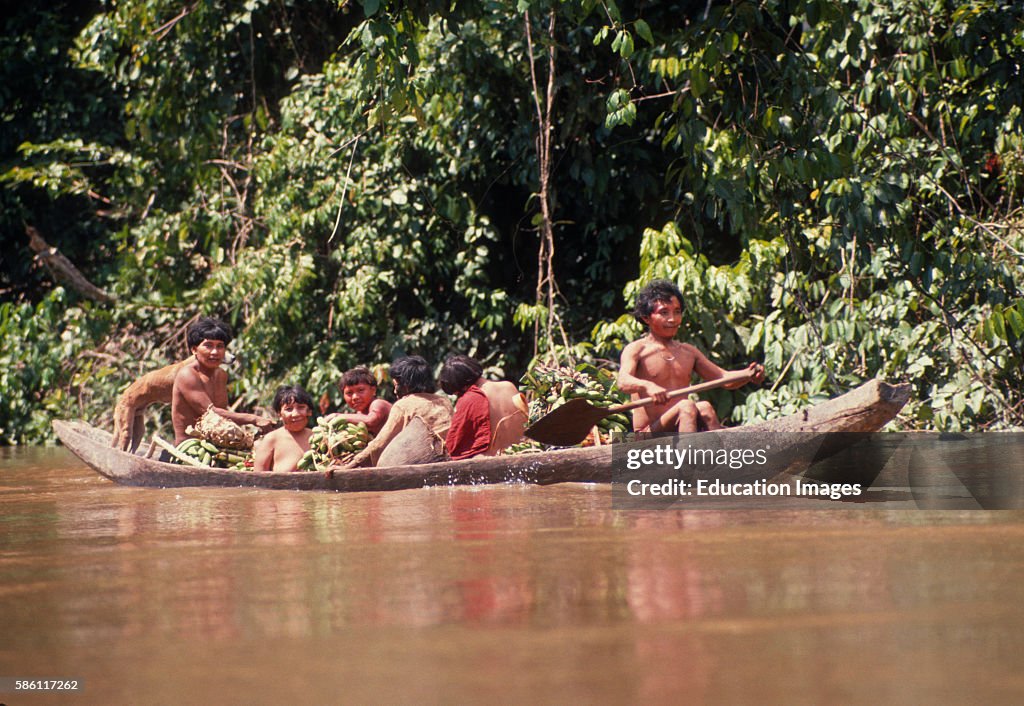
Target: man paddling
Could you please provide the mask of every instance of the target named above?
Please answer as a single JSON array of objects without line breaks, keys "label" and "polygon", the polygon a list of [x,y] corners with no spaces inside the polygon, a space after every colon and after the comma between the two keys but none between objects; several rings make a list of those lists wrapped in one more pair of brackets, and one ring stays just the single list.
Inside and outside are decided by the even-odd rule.
[{"label": "man paddling", "polygon": [[175,433],[175,444],[181,443],[187,437],[186,428],[194,424],[211,405],[219,415],[238,424],[252,424],[265,431],[275,427],[275,421],[258,415],[235,412],[228,409],[227,374],[220,366],[224,360],[227,345],[233,339],[230,327],[217,319],[202,317],[189,326],[187,332],[187,341],[189,349],[193,355],[175,375],[172,392],[172,421]]},{"label": "man paddling", "polygon": [[[634,317],[647,326],[647,335],[627,345],[621,354],[618,386],[634,398],[651,397],[655,402],[633,410],[633,426],[635,431],[653,432],[664,431],[693,432],[703,429],[711,430],[723,428],[713,407],[708,401],[693,401],[685,397],[677,401],[669,400],[667,395],[670,390],[689,387],[694,372],[706,381],[720,379],[727,372],[711,361],[695,346],[675,340],[682,318],[682,294],[676,286],[665,280],[655,280],[644,287],[638,295]],[[722,385],[727,389],[735,389],[749,382],[760,383],[764,378],[764,367],[752,362],[746,369],[750,377]]]}]

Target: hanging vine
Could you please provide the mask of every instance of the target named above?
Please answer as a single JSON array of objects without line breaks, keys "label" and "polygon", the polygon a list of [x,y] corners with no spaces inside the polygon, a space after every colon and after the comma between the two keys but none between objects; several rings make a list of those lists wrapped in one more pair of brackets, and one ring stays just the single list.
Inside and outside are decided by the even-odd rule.
[{"label": "hanging vine", "polygon": [[533,101],[537,131],[535,143],[538,171],[538,190],[536,194],[539,204],[539,218],[535,219],[539,234],[537,281],[535,301],[538,313],[543,310],[543,314],[534,317],[533,352],[535,358],[542,354],[551,361],[557,357],[555,339],[556,331],[567,355],[571,355],[569,341],[557,307],[557,299],[561,297],[554,271],[554,224],[551,205],[551,137],[553,130],[553,109],[556,90],[556,61],[557,45],[555,37],[556,19],[555,9],[548,9],[547,34],[545,38],[547,77],[543,96],[539,86],[536,58],[529,10],[524,11],[524,19]]}]

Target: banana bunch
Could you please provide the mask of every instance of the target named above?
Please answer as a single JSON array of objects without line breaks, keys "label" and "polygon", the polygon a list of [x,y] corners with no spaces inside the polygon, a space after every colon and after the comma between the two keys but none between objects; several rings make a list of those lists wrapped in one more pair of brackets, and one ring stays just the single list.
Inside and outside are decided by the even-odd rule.
[{"label": "banana bunch", "polygon": [[310,438],[310,448],[296,466],[300,471],[324,470],[333,462],[344,462],[366,447],[371,437],[365,424],[348,422],[339,416],[329,420],[319,416]]},{"label": "banana bunch", "polygon": [[528,439],[522,441],[511,445],[503,449],[500,453],[502,455],[515,455],[537,453],[543,451],[547,448],[538,442]]},{"label": "banana bunch", "polygon": [[328,464],[328,460],[313,449],[309,449],[299,461],[296,466],[298,471],[325,471]]},{"label": "banana bunch", "polygon": [[191,458],[205,465],[216,468],[226,468],[234,470],[252,470],[252,452],[243,452],[238,450],[219,447],[208,440],[191,437],[184,440],[178,445],[176,450],[183,455]]},{"label": "banana bunch", "polygon": [[[529,411],[529,423],[534,422],[571,399],[581,398],[598,407],[608,407],[626,402],[628,397],[617,388],[615,375],[612,371],[584,363],[575,367],[538,365],[529,370],[520,381],[520,387],[530,400]],[[627,413],[618,413],[607,416],[597,424],[601,444],[622,440],[632,429],[631,419]],[[595,444],[591,436],[582,445]]]}]

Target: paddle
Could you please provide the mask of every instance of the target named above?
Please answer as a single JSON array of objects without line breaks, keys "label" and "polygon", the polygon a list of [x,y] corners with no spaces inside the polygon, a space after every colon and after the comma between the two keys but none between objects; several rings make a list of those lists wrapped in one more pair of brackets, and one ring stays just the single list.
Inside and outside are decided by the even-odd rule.
[{"label": "paddle", "polygon": [[[629,410],[652,403],[654,398],[643,398],[619,405],[607,407],[598,407],[581,398],[574,398],[550,412],[525,430],[524,434],[528,437],[545,444],[560,446],[574,445],[584,440],[594,425],[607,416],[612,414]],[[668,392],[667,399],[674,399],[690,394],[718,388],[733,382],[751,379],[751,370],[744,370],[726,373],[723,377]]]}]

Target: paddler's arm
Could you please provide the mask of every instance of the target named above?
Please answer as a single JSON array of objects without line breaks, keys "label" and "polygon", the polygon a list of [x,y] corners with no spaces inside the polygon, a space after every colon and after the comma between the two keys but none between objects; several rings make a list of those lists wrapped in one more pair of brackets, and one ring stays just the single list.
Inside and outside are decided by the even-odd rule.
[{"label": "paddler's arm", "polygon": [[[697,348],[688,343],[683,345],[693,353],[695,359],[694,370],[703,380],[707,381],[719,379],[728,372],[714,363]],[[741,379],[724,385],[723,389],[737,389],[751,382],[760,383],[764,378],[764,367],[754,361],[745,369],[749,374],[749,378],[745,380]]]},{"label": "paddler's arm", "polygon": [[261,431],[266,432],[275,428],[277,423],[272,419],[253,414],[235,412],[226,408],[213,407],[218,414],[227,419],[241,425],[246,424],[250,424],[258,427]]},{"label": "paddler's arm", "polygon": [[750,373],[749,383],[758,384],[764,381],[765,375],[765,368],[760,364],[756,362],[752,362],[746,368]]}]

